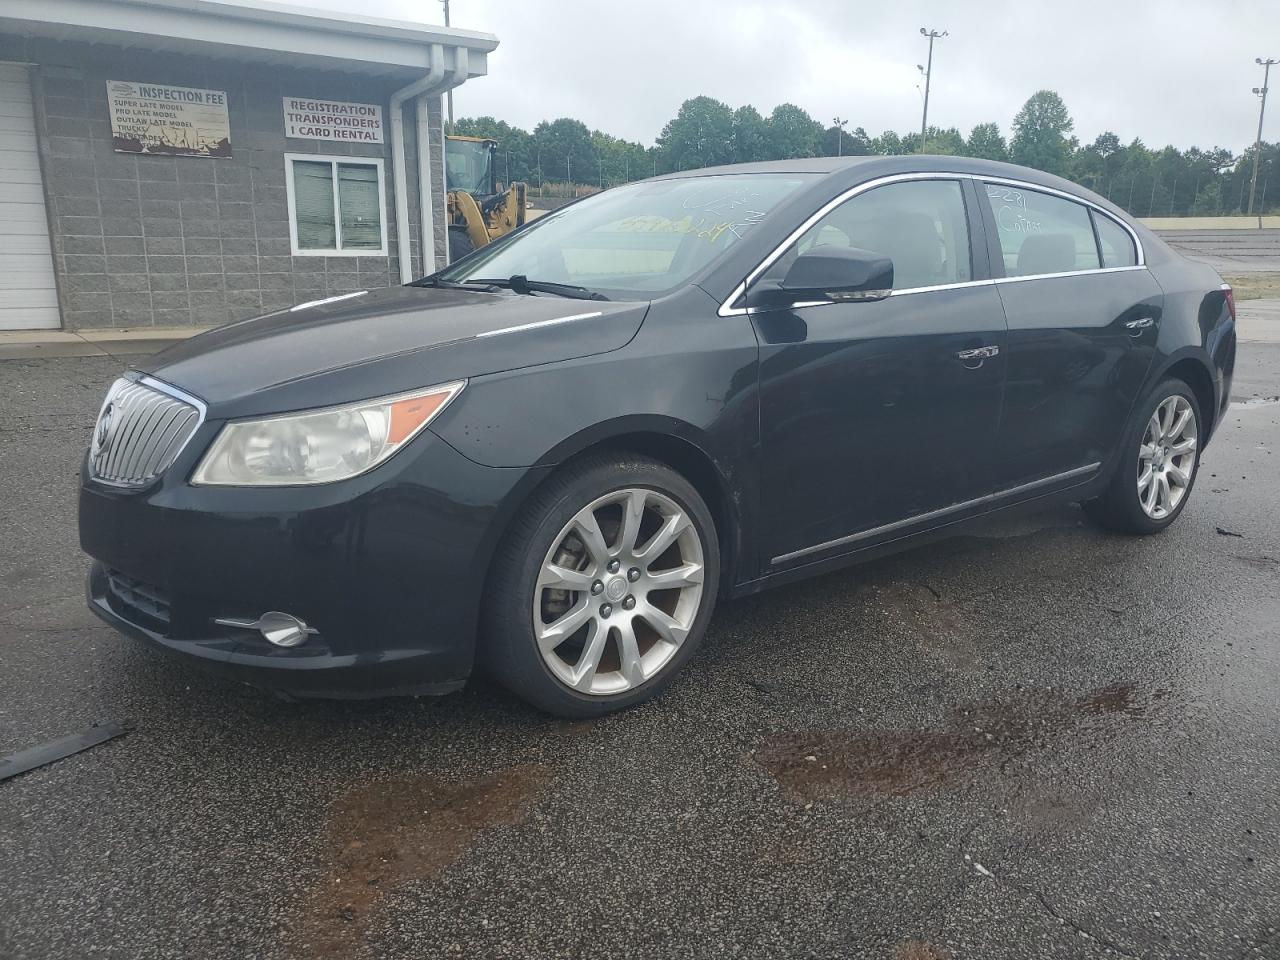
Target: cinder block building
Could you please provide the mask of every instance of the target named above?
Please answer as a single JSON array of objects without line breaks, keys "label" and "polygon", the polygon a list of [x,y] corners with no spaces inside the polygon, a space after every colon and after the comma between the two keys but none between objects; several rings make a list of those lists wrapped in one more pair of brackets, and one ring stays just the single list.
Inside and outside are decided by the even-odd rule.
[{"label": "cinder block building", "polygon": [[441,95],[484,73],[497,38],[473,31],[319,13],[259,0],[233,5],[201,0],[4,0],[0,5],[0,329],[115,328],[217,324],[321,297],[399,283],[432,271],[446,256]]}]

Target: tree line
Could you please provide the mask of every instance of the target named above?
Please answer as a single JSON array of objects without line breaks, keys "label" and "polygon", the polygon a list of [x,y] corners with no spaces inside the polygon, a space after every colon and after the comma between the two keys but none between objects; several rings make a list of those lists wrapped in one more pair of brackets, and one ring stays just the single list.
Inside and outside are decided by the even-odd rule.
[{"label": "tree line", "polygon": [[[873,138],[862,127],[824,126],[799,106],[784,102],[766,116],[750,105],[734,108],[709,96],[698,96],[685,101],[651,146],[614,137],[570,117],[541,122],[530,132],[490,116],[458,119],[450,132],[498,140],[497,175],[502,182],[524,181],[547,192],[562,195],[580,193],[674,171],[732,163],[821,156],[886,155],[920,153],[921,134],[886,131]],[[1064,176],[1106,197],[1137,216],[1233,215],[1246,211],[1254,154],[1253,145],[1237,156],[1225,148],[1149,148],[1139,138],[1125,144],[1115,132],[1105,132],[1086,145],[1073,135],[1074,123],[1062,98],[1051,90],[1033,93],[1013,119],[1007,139],[996,122],[979,123],[965,137],[957,128],[928,128],[923,152],[1009,161]],[[1262,143],[1255,210],[1280,211],[1280,143]]]}]

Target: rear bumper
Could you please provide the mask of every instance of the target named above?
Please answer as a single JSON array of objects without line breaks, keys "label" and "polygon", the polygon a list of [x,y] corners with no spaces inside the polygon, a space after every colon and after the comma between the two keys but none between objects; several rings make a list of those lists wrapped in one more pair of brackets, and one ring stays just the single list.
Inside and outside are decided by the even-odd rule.
[{"label": "rear bumper", "polygon": [[[136,492],[109,488],[83,474],[80,501],[80,545],[94,560],[87,583],[89,609],[121,632],[224,676],[297,697],[351,698],[445,693],[463,686],[472,668],[479,600],[496,534],[530,471],[482,467],[465,458],[427,430],[407,448],[371,474],[327,486],[267,489],[192,487],[180,462],[153,487]],[[268,610],[286,611],[318,631],[298,648],[275,648],[255,631],[215,624],[218,617],[252,621]]]}]

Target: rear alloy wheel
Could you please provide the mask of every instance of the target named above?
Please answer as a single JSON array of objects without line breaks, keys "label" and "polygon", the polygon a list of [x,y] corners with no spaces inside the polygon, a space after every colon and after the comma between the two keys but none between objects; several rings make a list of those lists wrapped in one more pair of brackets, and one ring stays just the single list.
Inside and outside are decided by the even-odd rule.
[{"label": "rear alloy wheel", "polygon": [[1185,382],[1170,378],[1159,385],[1138,408],[1122,440],[1120,461],[1105,492],[1095,500],[1083,504],[1089,515],[1107,529],[1133,534],[1149,534],[1161,531],[1173,522],[1185,506],[1193,487],[1199,463],[1201,431],[1200,411],[1195,395]]},{"label": "rear alloy wheel", "polygon": [[587,458],[548,480],[515,521],[496,560],[482,631],[482,654],[491,672],[509,689],[545,710],[568,718],[597,716],[646,700],[667,685],[699,645],[714,606],[719,574],[718,542],[710,513],[694,487],[664,464],[621,452]]},{"label": "rear alloy wheel", "polygon": [[1189,491],[1196,466],[1198,427],[1196,415],[1189,401],[1183,396],[1175,394],[1161,402],[1148,420],[1139,452],[1137,486],[1140,504],[1147,516],[1158,522],[1174,514]]}]

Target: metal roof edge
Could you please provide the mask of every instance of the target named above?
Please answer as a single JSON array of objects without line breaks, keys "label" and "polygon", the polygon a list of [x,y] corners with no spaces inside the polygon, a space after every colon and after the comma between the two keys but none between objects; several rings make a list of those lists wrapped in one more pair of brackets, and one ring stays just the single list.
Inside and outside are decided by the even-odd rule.
[{"label": "metal roof edge", "polygon": [[[301,34],[326,34],[350,38],[359,37],[419,46],[435,43],[453,47],[464,47],[483,55],[497,48],[499,41],[493,34],[450,27],[421,24],[372,17],[321,12],[272,0],[237,0],[230,2],[215,0],[6,0],[0,19],[37,24],[95,26],[110,30],[115,23],[152,10],[164,15],[166,21],[186,16],[194,27],[211,21],[269,24],[277,29],[294,30]],[[154,35],[185,39],[191,36],[172,29],[168,35],[159,30],[148,31]]]}]

